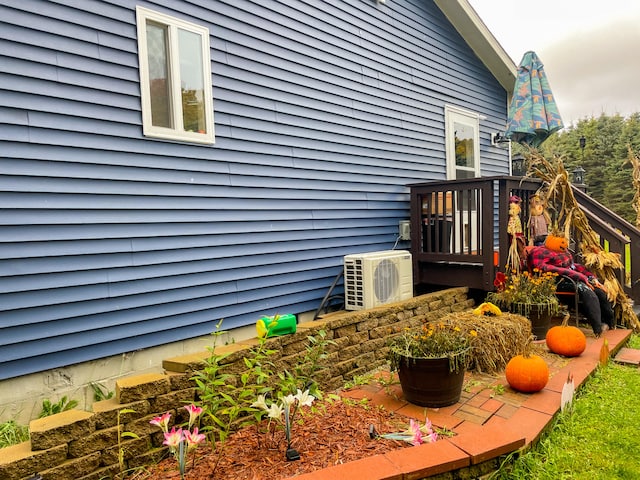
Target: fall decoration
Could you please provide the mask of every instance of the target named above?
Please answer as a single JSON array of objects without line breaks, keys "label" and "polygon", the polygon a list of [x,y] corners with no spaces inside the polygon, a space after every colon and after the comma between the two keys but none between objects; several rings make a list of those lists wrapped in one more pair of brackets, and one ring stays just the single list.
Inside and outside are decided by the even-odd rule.
[{"label": "fall decoration", "polygon": [[586,348],[586,335],[577,327],[568,325],[569,315],[566,315],[561,325],[550,328],[546,335],[546,344],[551,352],[568,357],[573,357],[581,355]]},{"label": "fall decoration", "polygon": [[549,378],[549,369],[544,359],[538,355],[532,354],[522,354],[514,357],[510,360],[505,369],[505,374],[508,384],[515,390],[526,393],[531,393],[541,391],[546,385]]},{"label": "fall decoration", "polygon": [[561,235],[553,234],[548,234],[545,241],[544,246],[550,250],[558,252],[566,252],[568,249],[568,243],[566,237]]},{"label": "fall decoration", "polygon": [[388,357],[393,371],[397,370],[401,361],[408,358],[448,358],[451,371],[457,371],[461,368],[465,370],[468,360],[468,355],[471,349],[471,345],[478,333],[474,330],[462,330],[453,317],[436,321],[430,322],[425,319],[417,328],[408,329],[391,339],[389,346],[390,348]]},{"label": "fall decoration", "polygon": [[534,272],[524,271],[520,273],[512,273],[508,275],[498,271],[494,283],[497,291],[488,293],[486,300],[496,305],[501,309],[524,316],[528,316],[532,305],[539,305],[551,315],[557,314],[560,309],[558,298],[555,294],[557,274],[550,272],[543,272],[534,268]]},{"label": "fall decoration", "polygon": [[630,146],[628,148],[628,156],[627,160],[625,164],[629,163],[632,167],[632,180],[635,191],[633,199],[632,205],[636,213],[636,226],[640,228],[640,157],[636,154],[634,152]]},{"label": "fall decoration", "polygon": [[490,302],[485,302],[480,304],[477,308],[473,310],[473,314],[483,316],[500,316],[502,313],[499,307]]},{"label": "fall decoration", "polygon": [[548,234],[548,227],[551,222],[551,219],[546,209],[546,203],[540,194],[536,193],[529,198],[529,219],[527,224],[529,237],[529,245],[532,246],[544,240]]},{"label": "fall decoration", "polygon": [[557,157],[551,160],[547,159],[537,151],[531,150],[529,154],[528,162],[530,166],[528,175],[539,178],[544,184],[544,197],[550,205],[555,206],[554,223],[560,227],[565,238],[569,238],[571,231],[576,232],[576,238],[581,239],[580,252],[584,260],[583,264],[600,279],[602,280],[610,300],[614,303],[616,315],[620,322],[636,330],[640,329],[640,321],[634,312],[632,304],[618,278],[619,269],[623,267],[619,254],[605,251],[600,244],[600,237],[590,226],[585,213],[579,206],[574,195],[568,173],[564,167],[562,160]]},{"label": "fall decoration", "polygon": [[520,217],[521,209],[521,200],[519,196],[514,195],[509,198],[509,218],[507,227],[507,231],[510,241],[510,246],[507,259],[507,268],[514,272],[518,273],[521,268],[521,264],[522,252],[524,248],[524,236]]},{"label": "fall decoration", "polygon": [[520,315],[504,312],[497,316],[475,315],[472,310],[461,312],[456,312],[445,315],[441,320],[454,322],[463,331],[468,332],[472,330],[476,332],[473,346],[469,354],[468,371],[472,371],[493,374],[502,372],[510,359],[515,355],[523,351],[529,341],[531,334],[531,325],[528,319]]},{"label": "fall decoration", "polygon": [[569,372],[561,393],[561,411],[563,412],[567,409],[571,409],[575,390],[575,385],[573,375],[571,372]]},{"label": "fall decoration", "polygon": [[600,366],[605,366],[608,364],[610,356],[610,351],[608,341],[605,337],[599,353],[599,362]]}]

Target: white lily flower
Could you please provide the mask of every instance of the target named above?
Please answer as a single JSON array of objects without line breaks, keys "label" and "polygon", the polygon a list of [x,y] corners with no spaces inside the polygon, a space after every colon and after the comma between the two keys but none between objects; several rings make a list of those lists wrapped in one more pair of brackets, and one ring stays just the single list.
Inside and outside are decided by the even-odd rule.
[{"label": "white lily flower", "polygon": [[309,390],[308,389],[303,392],[299,389],[297,389],[297,393],[295,396],[295,398],[298,402],[300,406],[311,406],[313,402],[315,399],[315,397],[309,394]]},{"label": "white lily flower", "polygon": [[282,403],[289,406],[295,403],[296,399],[296,398],[294,395],[290,394],[281,399]]},{"label": "white lily flower", "polygon": [[270,410],[269,409],[268,405],[266,404],[266,400],[264,395],[259,395],[256,401],[250,405],[253,408],[260,408],[266,411]]},{"label": "white lily flower", "polygon": [[269,407],[267,411],[268,413],[268,417],[275,419],[280,419],[283,413],[283,408],[279,405],[275,403],[272,403],[270,407]]}]

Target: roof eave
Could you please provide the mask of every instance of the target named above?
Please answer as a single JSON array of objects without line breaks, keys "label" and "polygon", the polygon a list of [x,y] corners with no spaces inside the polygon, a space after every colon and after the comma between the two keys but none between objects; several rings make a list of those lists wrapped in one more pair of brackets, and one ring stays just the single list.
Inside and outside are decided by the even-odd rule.
[{"label": "roof eave", "polygon": [[491,72],[507,92],[509,99],[512,95],[517,73],[517,67],[513,61],[487,27],[467,0],[434,0],[435,3],[464,39],[483,63]]}]

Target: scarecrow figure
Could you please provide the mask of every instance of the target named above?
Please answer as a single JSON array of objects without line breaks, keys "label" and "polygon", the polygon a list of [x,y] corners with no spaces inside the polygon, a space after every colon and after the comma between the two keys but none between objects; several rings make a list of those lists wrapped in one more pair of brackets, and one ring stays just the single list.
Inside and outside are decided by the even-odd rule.
[{"label": "scarecrow figure", "polygon": [[551,219],[545,207],[545,203],[539,195],[535,194],[529,199],[529,219],[528,223],[529,237],[529,246],[538,246],[543,245],[548,233],[548,226],[551,222]]},{"label": "scarecrow figure", "polygon": [[507,268],[510,269],[511,273],[518,274],[522,267],[521,263],[524,258],[525,238],[523,232],[520,216],[521,210],[521,199],[516,195],[512,195],[509,200],[509,218],[507,226],[507,232],[509,236],[510,244],[507,260]]}]

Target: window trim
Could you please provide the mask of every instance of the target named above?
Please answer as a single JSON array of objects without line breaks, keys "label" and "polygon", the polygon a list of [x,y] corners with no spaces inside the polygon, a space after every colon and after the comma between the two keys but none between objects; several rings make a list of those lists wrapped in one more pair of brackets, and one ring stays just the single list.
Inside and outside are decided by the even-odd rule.
[{"label": "window trim", "polygon": [[[446,171],[447,179],[456,179],[456,169],[459,168],[463,170],[472,171],[475,177],[480,177],[480,143],[479,139],[480,115],[474,112],[458,107],[449,105],[445,105],[445,136],[446,146],[445,150],[446,160]],[[474,130],[474,137],[473,141],[474,147],[474,167],[457,167],[455,156],[455,138],[453,132],[453,125],[455,122],[462,123],[471,126]]]},{"label": "window trim", "polygon": [[[208,28],[187,22],[137,5],[136,10],[138,47],[143,135],[147,137],[194,143],[211,144],[215,143],[211,71],[210,38]],[[179,85],[179,59],[177,45],[177,30],[182,29],[200,35],[202,48],[202,62],[204,89],[204,117],[206,133],[183,131],[182,127],[170,128],[152,125],[152,117],[147,44],[146,24],[147,19],[169,27],[169,75],[172,85]],[[182,100],[180,90],[171,88],[172,105],[179,105],[179,109],[172,108],[171,113],[173,117],[174,125],[182,125]]]}]

